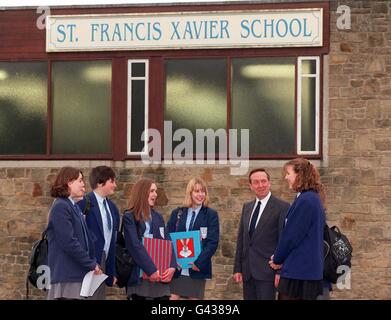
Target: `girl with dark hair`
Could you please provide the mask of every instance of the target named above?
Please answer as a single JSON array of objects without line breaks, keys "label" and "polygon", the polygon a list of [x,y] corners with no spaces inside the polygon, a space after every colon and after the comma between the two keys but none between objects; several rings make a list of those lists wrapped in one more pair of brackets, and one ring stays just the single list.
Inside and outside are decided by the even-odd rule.
[{"label": "girl with dark hair", "polygon": [[323,233],[325,221],[324,207],[325,199],[325,193],[322,185],[320,181],[320,176],[318,170],[307,159],[301,158],[296,158],[286,163],[284,167],[285,173],[285,178],[290,188],[297,193],[296,199],[291,206],[287,214],[285,225],[283,230],[276,250],[269,263],[272,268],[276,270],[281,269],[281,274],[277,289],[279,293],[279,299],[284,300],[314,299],[323,292]]},{"label": "girl with dark hair", "polygon": [[82,172],[76,168],[68,167],[63,167],[59,171],[51,188],[51,195],[55,198],[49,214],[49,219],[47,231],[48,239],[48,263],[50,270],[50,280],[51,286],[48,293],[48,299],[86,299],[80,295],[81,286],[84,277],[87,272],[94,270],[96,274],[101,274],[102,272],[95,258],[93,241],[89,232],[82,213],[75,203],[83,197],[85,190]]},{"label": "girl with dark hair", "polygon": [[[175,271],[176,263],[174,255],[171,258],[171,267],[161,275],[141,242],[141,237],[145,237],[163,239],[169,240],[169,238],[162,215],[153,209],[157,196],[157,186],[151,179],[141,179],[133,187],[129,201],[128,208],[123,217],[125,245],[130,254],[134,259],[136,266],[132,271],[127,288],[127,295],[129,300],[169,300],[170,292],[169,284]],[[148,280],[143,280],[140,276],[140,268],[149,276]]]}]

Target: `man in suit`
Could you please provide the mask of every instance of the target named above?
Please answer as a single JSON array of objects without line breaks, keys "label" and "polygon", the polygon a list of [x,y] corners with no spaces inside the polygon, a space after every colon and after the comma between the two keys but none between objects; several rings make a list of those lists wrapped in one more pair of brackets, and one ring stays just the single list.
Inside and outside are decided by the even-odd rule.
[{"label": "man in suit", "polygon": [[[99,166],[92,169],[89,178],[90,184],[93,191],[88,194],[78,204],[82,210],[87,209],[85,213],[87,226],[96,238],[95,245],[95,249],[96,259],[102,268],[105,274],[109,276],[106,281],[107,286],[112,286],[116,281],[115,255],[116,247],[116,238],[119,227],[119,212],[117,207],[107,196],[114,194],[116,186],[115,178],[115,174],[112,168],[105,166]],[[105,300],[105,286],[101,285],[93,296],[93,299]]]},{"label": "man in suit", "polygon": [[278,240],[284,224],[286,215],[289,208],[289,204],[273,196],[270,191],[271,184],[270,180],[270,176],[265,169],[260,168],[250,171],[249,177],[250,189],[256,194],[256,199],[243,205],[237,240],[237,245],[233,278],[238,283],[243,282],[243,296],[245,300],[274,300],[276,293],[274,283],[276,273],[269,265],[270,258],[278,244]]}]

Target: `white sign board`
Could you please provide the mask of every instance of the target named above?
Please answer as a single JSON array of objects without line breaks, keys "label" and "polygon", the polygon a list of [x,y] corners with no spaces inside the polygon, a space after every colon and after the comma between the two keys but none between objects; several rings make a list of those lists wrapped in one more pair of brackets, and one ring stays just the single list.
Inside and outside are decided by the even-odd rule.
[{"label": "white sign board", "polygon": [[197,12],[141,14],[73,15],[52,15],[47,17],[46,50],[50,52],[75,51],[139,50],[173,49],[232,48],[255,47],[311,47],[323,45],[323,8],[318,8],[310,9],[292,9],[276,10]]}]

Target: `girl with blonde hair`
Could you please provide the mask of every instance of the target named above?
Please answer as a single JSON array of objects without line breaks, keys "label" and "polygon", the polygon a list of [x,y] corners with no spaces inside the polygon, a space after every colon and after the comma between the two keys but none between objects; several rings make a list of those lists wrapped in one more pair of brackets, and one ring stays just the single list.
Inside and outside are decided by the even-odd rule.
[{"label": "girl with blonde hair", "polygon": [[171,293],[171,300],[188,299],[203,299],[205,289],[206,279],[211,279],[212,275],[212,264],[211,260],[218,247],[219,235],[219,222],[218,213],[207,206],[209,199],[207,187],[204,181],[200,178],[192,178],[187,185],[183,206],[172,211],[167,227],[169,232],[179,232],[196,230],[200,230],[201,240],[201,252],[197,259],[191,264],[191,268],[187,269],[178,269],[175,274],[173,280],[170,285]]}]

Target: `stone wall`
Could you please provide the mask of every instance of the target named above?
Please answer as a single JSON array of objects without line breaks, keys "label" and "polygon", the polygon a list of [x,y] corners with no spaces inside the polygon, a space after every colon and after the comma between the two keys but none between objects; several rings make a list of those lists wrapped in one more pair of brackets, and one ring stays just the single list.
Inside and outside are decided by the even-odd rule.
[{"label": "stone wall", "polygon": [[[390,277],[391,227],[391,74],[391,1],[331,1],[331,22],[330,55],[325,59],[324,136],[324,160],[319,163],[322,179],[326,187],[328,199],[328,219],[330,223],[338,225],[351,239],[354,249],[353,267],[350,290],[335,290],[331,297],[337,299],[389,299],[391,295]],[[211,197],[211,206],[218,210],[220,217],[221,234],[219,247],[213,261],[214,277],[207,285],[206,299],[241,299],[241,287],[233,283],[231,277],[237,229],[242,203],[252,198],[248,188],[246,177],[230,176],[228,168],[208,167],[150,168],[135,164],[112,163],[118,175],[118,191],[113,199],[122,210],[126,207],[126,200],[135,181],[144,176],[150,177],[158,182],[159,194],[157,209],[167,218],[172,209],[181,204],[186,183],[192,176],[201,176],[207,181]],[[52,199],[49,195],[49,184],[58,168],[27,166],[19,169],[21,162],[15,162],[11,165],[1,165],[0,178],[0,299],[23,299],[25,291],[25,278],[31,246],[45,226],[48,212]],[[272,175],[272,192],[290,202],[293,196],[288,190],[281,174],[281,161],[251,162],[252,167],[261,165],[269,169]],[[351,10],[351,30],[337,30],[338,5],[348,5]],[[124,299],[123,290],[113,289],[109,298]],[[87,174],[90,167],[81,162],[82,170]],[[43,297],[36,289],[33,293],[34,298]]]},{"label": "stone wall", "polygon": [[[328,188],[330,218],[347,231],[353,241],[354,251],[352,278],[352,289],[334,293],[334,298],[344,298],[387,299],[391,298],[391,287],[388,280],[390,276],[391,228],[391,175],[391,28],[391,1],[331,1],[331,48],[329,58],[329,140],[329,161],[328,168],[324,172],[323,179]],[[351,10],[351,30],[337,30],[337,19],[340,15],[335,13],[338,5],[348,5]]]}]

